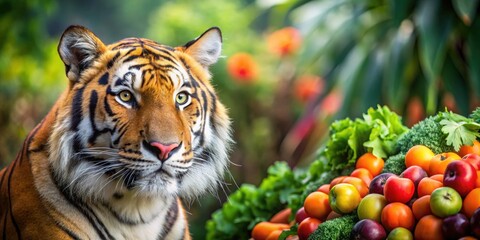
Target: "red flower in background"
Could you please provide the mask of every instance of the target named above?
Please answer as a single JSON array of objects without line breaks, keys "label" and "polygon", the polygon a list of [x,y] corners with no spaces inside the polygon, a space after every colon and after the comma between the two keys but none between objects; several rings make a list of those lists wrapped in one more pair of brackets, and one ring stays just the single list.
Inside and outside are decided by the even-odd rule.
[{"label": "red flower in background", "polygon": [[276,31],[270,34],[267,38],[267,42],[269,50],[274,53],[282,57],[283,56],[289,55],[297,51],[301,45],[302,39],[300,32],[295,28],[291,27],[287,27]]},{"label": "red flower in background", "polygon": [[230,57],[227,62],[227,69],[229,74],[235,79],[239,80],[239,82],[251,82],[257,78],[258,72],[258,65],[250,54],[246,53],[237,53]]},{"label": "red flower in background", "polygon": [[407,126],[410,127],[417,123],[423,119],[425,118],[425,110],[422,102],[420,98],[416,97],[412,97],[409,101],[407,106],[406,113],[407,116],[406,121]]},{"label": "red flower in background", "polygon": [[332,115],[336,113],[340,108],[342,104],[342,96],[341,92],[337,89],[334,89],[324,98],[320,105],[320,110],[327,114],[328,115]]},{"label": "red flower in background", "polygon": [[295,90],[295,96],[300,102],[305,103],[309,101],[319,95],[323,90],[324,86],[324,82],[322,78],[318,76],[310,75],[304,75],[297,79],[295,83],[295,87],[294,92]]},{"label": "red flower in background", "polygon": [[456,106],[456,103],[455,98],[453,94],[449,92],[446,92],[443,97],[443,105],[449,110],[454,112],[458,110]]}]

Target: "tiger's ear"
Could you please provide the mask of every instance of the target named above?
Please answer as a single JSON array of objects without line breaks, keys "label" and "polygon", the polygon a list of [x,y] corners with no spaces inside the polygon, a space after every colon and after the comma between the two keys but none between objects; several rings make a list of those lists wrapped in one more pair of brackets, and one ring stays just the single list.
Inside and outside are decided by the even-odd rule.
[{"label": "tiger's ear", "polygon": [[106,48],[102,41],[89,30],[81,26],[69,26],[64,32],[58,46],[58,52],[66,68],[66,74],[69,79],[74,82],[78,81],[82,71],[89,67],[98,57],[102,53],[106,50]]},{"label": "tiger's ear", "polygon": [[191,56],[197,61],[204,67],[207,68],[211,65],[217,62],[218,58],[220,57],[222,45],[222,39],[221,30],[217,27],[212,27],[205,32],[200,36],[194,40],[191,41],[184,46],[185,52]]}]

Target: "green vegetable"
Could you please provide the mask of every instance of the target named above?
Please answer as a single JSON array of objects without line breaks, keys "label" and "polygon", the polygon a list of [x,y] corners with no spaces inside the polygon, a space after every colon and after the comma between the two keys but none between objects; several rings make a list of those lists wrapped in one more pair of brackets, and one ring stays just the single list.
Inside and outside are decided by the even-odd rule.
[{"label": "green vegetable", "polygon": [[256,223],[267,220],[274,214],[285,207],[289,207],[295,211],[301,207],[306,196],[323,184],[328,183],[334,178],[340,175],[348,175],[353,169],[357,158],[366,152],[372,152],[381,158],[386,158],[396,150],[394,146],[397,139],[408,130],[401,122],[400,117],[386,107],[377,107],[377,109],[370,108],[363,118],[354,120],[346,119],[334,122],[330,128],[330,138],[324,148],[320,149],[317,160],[312,163],[307,171],[300,169],[291,170],[285,163],[278,162],[268,169],[268,176],[263,181],[258,188],[251,185],[243,185],[235,192],[229,196],[229,200],[225,203],[221,209],[212,214],[212,219],[208,221],[206,226],[207,234],[207,239],[248,239],[250,232]]},{"label": "green vegetable", "polygon": [[305,172],[300,170],[296,171],[292,171],[285,162],[277,162],[268,169],[268,175],[262,182],[258,188],[248,184],[244,184],[236,191],[229,196],[229,200],[223,205],[223,207],[212,214],[212,218],[206,223],[207,239],[249,239],[251,231],[256,223],[270,219],[272,215],[281,210],[291,203],[301,204],[301,198],[306,184],[301,180],[305,179]]},{"label": "green vegetable", "polygon": [[470,114],[469,118],[473,120],[474,122],[479,123],[480,123],[480,107],[478,107]]},{"label": "green vegetable", "polygon": [[348,118],[343,120],[337,121],[331,124],[328,141],[325,148],[320,154],[328,160],[327,165],[332,170],[340,170],[349,167],[354,166],[357,159],[366,152],[372,152],[376,157],[386,158],[394,153],[396,149],[395,146],[398,138],[409,130],[401,123],[401,119],[396,113],[392,112],[386,107],[382,107],[378,106],[377,109],[369,108],[367,114],[363,114],[363,119],[357,119],[354,121]]},{"label": "green vegetable", "polygon": [[441,131],[448,135],[446,138],[447,144],[453,146],[454,150],[458,152],[462,145],[473,145],[474,140],[480,136],[479,132],[480,128],[480,124],[471,119],[465,117],[451,112],[440,113],[443,118],[439,123],[443,126]]},{"label": "green vegetable", "polygon": [[[472,145],[474,140],[479,137],[480,123],[475,122],[475,119],[470,119],[454,113],[445,111],[446,112],[440,112],[436,115],[427,118],[413,126],[407,133],[398,139],[397,150],[404,155],[412,146],[421,144],[430,148],[435,154],[452,151],[457,151],[463,145]],[[477,108],[472,114],[473,117],[480,115],[480,110]]]},{"label": "green vegetable", "polygon": [[390,157],[385,161],[385,163],[383,171],[384,173],[386,172],[393,173],[397,175],[399,175],[406,169],[405,160],[405,154],[401,153],[397,154]]},{"label": "green vegetable", "polygon": [[399,151],[399,153],[405,154],[410,148],[416,145],[424,145],[428,147],[436,154],[444,152],[452,151],[453,147],[447,144],[446,138],[446,134],[441,130],[442,126],[439,122],[443,119],[441,115],[437,114],[437,115],[429,117],[414,125],[408,132],[398,139],[397,148]]},{"label": "green vegetable", "polygon": [[319,225],[317,229],[309,238],[309,240],[321,240],[325,239],[334,240],[342,240],[350,238],[350,234],[352,230],[355,223],[359,221],[356,211],[355,212],[330,220],[326,221]]}]

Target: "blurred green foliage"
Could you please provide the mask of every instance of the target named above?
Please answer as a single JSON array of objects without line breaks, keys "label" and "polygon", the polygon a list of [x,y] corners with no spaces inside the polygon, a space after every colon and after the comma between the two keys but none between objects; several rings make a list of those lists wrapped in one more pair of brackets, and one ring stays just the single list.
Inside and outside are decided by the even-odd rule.
[{"label": "blurred green foliage", "polygon": [[480,24],[478,1],[450,0],[446,1],[424,0],[420,1],[410,0],[401,1],[389,0],[380,0],[362,1],[348,0],[332,1],[318,0],[305,2],[291,11],[291,19],[307,35],[304,46],[307,50],[298,58],[299,64],[326,77],[329,83],[343,89],[344,103],[340,113],[341,117],[360,114],[374,104],[379,103],[388,105],[400,113],[408,113],[409,101],[416,96],[420,99],[427,115],[431,115],[447,106],[463,114],[470,112],[478,103],[480,92],[480,84],[478,64],[479,40],[478,31]]},{"label": "blurred green foliage", "polygon": [[56,44],[49,39],[45,30],[46,18],[46,13],[51,12],[54,6],[53,1],[48,0],[42,1],[26,0],[14,1],[6,0],[0,2],[0,58],[0,167],[11,161],[19,150],[25,136],[44,115],[64,85],[63,81],[59,82],[64,71],[61,63],[56,53]]}]

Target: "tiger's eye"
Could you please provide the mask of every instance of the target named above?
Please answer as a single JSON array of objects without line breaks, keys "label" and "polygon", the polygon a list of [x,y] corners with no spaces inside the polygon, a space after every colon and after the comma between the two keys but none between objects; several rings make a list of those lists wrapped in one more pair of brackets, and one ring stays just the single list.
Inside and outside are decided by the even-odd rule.
[{"label": "tiger's eye", "polygon": [[132,95],[129,91],[123,90],[125,91],[121,91],[118,96],[119,96],[119,99],[124,102],[128,102],[132,100]]},{"label": "tiger's eye", "polygon": [[184,92],[180,92],[182,93],[178,93],[176,97],[176,102],[179,104],[184,104],[186,103],[188,99],[188,95]]}]

